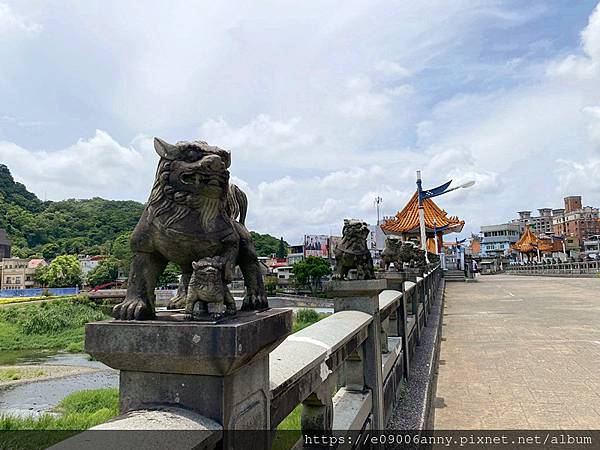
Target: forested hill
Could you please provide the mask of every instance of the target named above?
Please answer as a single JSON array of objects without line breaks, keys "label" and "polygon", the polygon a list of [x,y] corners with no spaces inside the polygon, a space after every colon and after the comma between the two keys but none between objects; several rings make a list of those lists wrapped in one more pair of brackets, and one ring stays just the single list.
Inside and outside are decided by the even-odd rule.
[{"label": "forested hill", "polygon": [[[110,254],[112,243],[118,235],[131,233],[143,210],[143,204],[135,201],[118,201],[95,198],[84,200],[71,199],[56,202],[50,201],[43,202],[33,193],[29,192],[23,184],[15,182],[7,166],[0,164],[0,227],[6,230],[13,245],[13,255],[20,257],[40,256],[50,259],[60,254]],[[260,239],[255,238],[259,255],[268,256],[276,251],[279,240],[273,236],[256,234]]]},{"label": "forested hill", "polygon": [[133,201],[115,201],[96,198],[85,200],[72,199],[55,202],[49,201],[43,202],[34,194],[28,191],[23,184],[15,182],[8,168],[4,165],[0,165],[0,227],[6,230],[13,244],[13,255],[24,257],[36,255],[49,259],[61,254],[100,254],[107,253],[111,242],[121,233],[131,231],[137,222],[143,210],[143,204]]}]

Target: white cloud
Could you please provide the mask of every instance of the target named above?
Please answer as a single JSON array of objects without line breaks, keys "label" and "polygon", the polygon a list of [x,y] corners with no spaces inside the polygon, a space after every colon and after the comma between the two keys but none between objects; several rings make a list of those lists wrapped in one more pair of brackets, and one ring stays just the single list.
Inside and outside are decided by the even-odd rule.
[{"label": "white cloud", "polygon": [[[343,218],[360,216],[375,221],[374,196],[383,196],[383,214],[394,214],[414,191],[415,170],[421,169],[428,188],[452,178],[458,183],[475,179],[475,187],[454,192],[437,200],[449,212],[467,220],[467,230],[477,230],[482,223],[509,220],[516,210],[559,204],[564,193],[582,193],[589,203],[600,203],[595,184],[600,136],[600,13],[597,7],[581,35],[581,46],[565,54],[563,29],[547,30],[540,23],[549,12],[545,7],[472,0],[414,2],[348,1],[342,11],[336,3],[307,1],[299,3],[193,5],[89,0],[58,10],[42,6],[35,17],[49,40],[33,40],[10,55],[17,62],[0,76],[0,95],[3,99],[0,128],[0,160],[39,195],[51,198],[99,196],[145,200],[154,174],[155,157],[148,134],[174,140],[199,138],[232,151],[232,179],[247,191],[250,199],[249,223],[253,228],[297,241],[304,232],[339,232]],[[8,22],[14,34],[35,35],[41,27],[0,4],[0,37]],[[112,134],[100,131],[72,145],[65,145],[99,126]],[[56,126],[15,126],[27,118]],[[68,117],[55,117],[56,110]]]},{"label": "white cloud", "polygon": [[404,78],[410,76],[410,71],[396,62],[383,60],[377,63],[374,68],[377,71],[388,77],[400,78]]},{"label": "white cloud", "polygon": [[572,77],[584,80],[590,80],[596,78],[600,73],[600,3],[590,16],[587,26],[581,31],[581,49],[583,54],[571,54],[564,58],[549,65],[548,72],[551,75],[556,75],[564,77]]},{"label": "white cloud", "polygon": [[130,146],[122,146],[104,131],[97,130],[94,136],[88,139],[80,139],[76,144],[60,150],[32,150],[23,148],[13,143],[0,140],[0,161],[7,164],[16,179],[25,183],[29,189],[36,193],[39,197],[57,200],[67,198],[86,198],[97,196],[113,199],[133,199],[145,201],[152,183],[157,157],[153,149],[152,142],[147,136],[137,136]]},{"label": "white cloud", "polygon": [[3,2],[0,2],[0,40],[7,40],[21,35],[28,36],[32,36],[40,32],[42,27],[38,24],[18,14],[11,9],[9,5]]},{"label": "white cloud", "polygon": [[596,201],[592,203],[597,207],[597,199],[600,198],[600,183],[596,180],[600,180],[600,158],[591,158],[583,161],[575,161],[567,159],[558,159],[556,162],[555,172],[558,178],[558,188],[567,195],[576,194],[583,192],[593,195],[593,197],[588,197],[583,199],[585,204],[590,204],[592,199]]},{"label": "white cloud", "polygon": [[347,82],[348,92],[348,98],[340,103],[339,109],[342,115],[352,119],[361,120],[380,120],[385,118],[389,112],[388,106],[391,104],[391,95],[383,91],[378,91],[374,89],[371,80],[366,77],[356,77],[351,79]]},{"label": "white cloud", "polygon": [[594,145],[596,149],[600,149],[600,106],[587,106],[583,108],[583,112],[587,115],[587,125],[588,135],[590,142]]}]

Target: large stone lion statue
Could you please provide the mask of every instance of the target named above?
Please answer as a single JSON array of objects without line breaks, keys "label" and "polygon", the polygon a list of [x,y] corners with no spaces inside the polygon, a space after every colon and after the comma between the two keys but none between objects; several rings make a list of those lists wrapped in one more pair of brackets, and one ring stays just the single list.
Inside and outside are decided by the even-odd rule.
[{"label": "large stone lion statue", "polygon": [[366,280],[375,278],[373,263],[366,241],[370,231],[366,223],[358,220],[351,220],[345,219],[344,223],[341,240],[335,251],[336,265],[336,276],[340,279],[347,279],[348,273],[351,269],[356,269],[357,273],[356,279],[361,279]]},{"label": "large stone lion statue", "polygon": [[181,267],[182,275],[177,295],[170,303],[170,308],[181,308],[185,306],[188,287],[193,270],[192,262],[218,256],[223,258],[223,280],[227,283],[231,281],[235,268],[238,264],[245,280],[246,292],[242,310],[263,309],[268,307],[263,281],[256,252],[249,233],[244,224],[247,208],[247,197],[238,187],[229,183],[230,152],[200,141],[178,142],[175,146],[155,137],[154,147],[160,158],[153,187],[144,211],[132,235],[130,243],[134,256],[131,264],[126,298],[113,308],[113,316],[118,319],[127,320],[154,319],[155,288],[158,278],[170,260]]}]

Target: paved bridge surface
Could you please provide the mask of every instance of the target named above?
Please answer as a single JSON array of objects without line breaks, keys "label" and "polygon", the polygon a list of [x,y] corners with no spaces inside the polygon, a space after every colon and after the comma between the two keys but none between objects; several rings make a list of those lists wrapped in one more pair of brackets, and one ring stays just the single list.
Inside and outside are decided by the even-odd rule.
[{"label": "paved bridge surface", "polygon": [[600,279],[566,279],[497,275],[478,277],[477,283],[447,283],[439,371],[434,410],[435,429],[600,429]]}]

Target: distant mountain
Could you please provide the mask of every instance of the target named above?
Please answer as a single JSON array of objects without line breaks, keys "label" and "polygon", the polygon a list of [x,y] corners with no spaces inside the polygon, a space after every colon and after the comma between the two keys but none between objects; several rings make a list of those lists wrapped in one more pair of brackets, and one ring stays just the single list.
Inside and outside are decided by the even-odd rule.
[{"label": "distant mountain", "polygon": [[8,168],[4,165],[0,165],[0,228],[5,228],[13,244],[13,253],[17,256],[27,257],[34,255],[52,258],[59,254],[91,254],[106,253],[109,249],[110,243],[121,233],[131,231],[137,222],[143,210],[143,204],[133,201],[115,201],[96,198],[85,200],[72,199],[55,202],[49,201],[43,202],[33,193],[29,192],[23,184],[15,182]]},{"label": "distant mountain", "polygon": [[[15,181],[6,165],[0,164],[0,228],[5,229],[13,245],[13,254],[20,257],[39,256],[50,259],[60,254],[109,254],[113,240],[119,235],[131,232],[142,214],[144,204],[134,201],[118,201],[95,198],[83,200],[71,199],[56,202],[50,201],[43,202],[33,193],[28,191],[24,185]],[[277,251],[279,239],[272,236],[253,233],[257,251],[260,256],[269,256]]]}]

